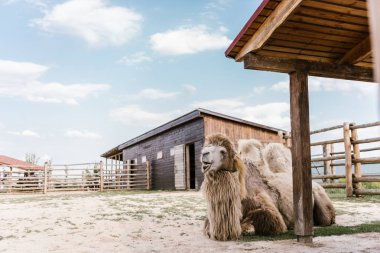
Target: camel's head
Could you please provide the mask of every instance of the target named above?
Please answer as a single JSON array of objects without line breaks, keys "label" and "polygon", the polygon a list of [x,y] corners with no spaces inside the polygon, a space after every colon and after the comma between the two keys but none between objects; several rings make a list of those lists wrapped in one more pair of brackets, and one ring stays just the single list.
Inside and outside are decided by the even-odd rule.
[{"label": "camel's head", "polygon": [[217,170],[232,171],[232,172],[236,171],[233,165],[236,154],[232,142],[226,137],[220,134],[216,134],[207,137],[205,144],[202,150],[201,155],[202,169],[204,173],[211,171],[219,171]]},{"label": "camel's head", "polygon": [[241,158],[253,162],[260,162],[262,159],[262,152],[263,146],[261,142],[257,140],[253,139],[242,139],[238,141],[238,153]]}]

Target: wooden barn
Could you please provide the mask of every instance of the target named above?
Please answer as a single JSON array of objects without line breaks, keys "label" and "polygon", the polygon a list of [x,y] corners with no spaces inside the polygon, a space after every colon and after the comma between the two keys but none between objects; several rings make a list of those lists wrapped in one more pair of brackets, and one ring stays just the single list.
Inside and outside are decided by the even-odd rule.
[{"label": "wooden barn", "polygon": [[106,163],[124,169],[131,164],[142,164],[149,161],[151,169],[151,188],[156,189],[199,189],[203,180],[203,175],[201,171],[200,153],[206,136],[216,133],[221,133],[226,135],[236,143],[240,139],[254,138],[260,140],[264,143],[273,142],[282,142],[286,133],[282,130],[247,121],[207,110],[201,109],[197,109],[137,137],[115,147],[101,155],[103,157],[107,159]]}]

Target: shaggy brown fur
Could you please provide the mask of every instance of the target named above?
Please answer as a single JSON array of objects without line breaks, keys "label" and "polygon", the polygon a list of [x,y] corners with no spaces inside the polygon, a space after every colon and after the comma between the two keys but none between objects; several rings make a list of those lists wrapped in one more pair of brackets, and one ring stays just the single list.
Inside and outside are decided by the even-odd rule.
[{"label": "shaggy brown fur", "polygon": [[[253,162],[246,159],[244,161],[247,168],[246,182],[247,196],[242,202],[243,217],[242,224],[243,229],[249,228],[250,224],[254,226],[255,233],[261,235],[272,235],[282,233],[287,231],[287,228],[291,228],[293,225],[292,221],[289,215],[294,214],[291,212],[281,212],[283,204],[280,200],[281,198],[281,193],[276,190],[271,183],[267,182],[272,178],[268,178],[267,171],[262,167],[267,165],[262,161]],[[247,230],[243,230],[245,233]]]},{"label": "shaggy brown fur", "polygon": [[[227,166],[206,171],[202,189],[207,202],[207,218],[204,228],[204,233],[212,239],[221,240],[235,240],[239,238],[242,231],[241,227],[246,228],[254,225],[257,234],[268,235],[281,233],[286,231],[287,227],[278,209],[273,203],[272,198],[279,198],[276,194],[270,191],[266,191],[261,188],[267,187],[264,182],[260,181],[261,176],[256,174],[257,170],[251,169],[247,171],[245,163],[237,156],[231,141],[223,135],[218,134],[207,137],[204,147],[214,146],[219,147],[223,147],[227,150],[226,159],[228,159]],[[250,166],[257,166],[254,164],[247,164]],[[250,193],[247,198],[247,191]],[[268,192],[273,196],[268,196]],[[260,165],[264,164],[260,161]]]},{"label": "shaggy brown fur", "polygon": [[204,233],[212,239],[225,241],[228,240],[235,240],[239,238],[241,234],[241,228],[240,221],[242,217],[241,204],[241,200],[246,196],[245,183],[245,167],[242,161],[237,157],[233,147],[232,142],[221,135],[213,135],[206,139],[205,146],[210,145],[224,147],[227,151],[228,166],[215,170],[210,170],[205,173],[205,178],[202,185],[202,190],[207,202],[207,219],[204,228]]},{"label": "shaggy brown fur", "polygon": [[[288,229],[294,227],[293,193],[292,184],[292,163],[290,150],[281,144],[269,144],[262,148],[256,148],[261,146],[257,140],[241,140],[239,143],[239,150],[247,165],[247,173],[252,189],[248,189],[248,196],[251,196],[251,193],[257,194],[260,189],[267,193],[280,213]],[[313,208],[314,224],[320,226],[328,226],[335,223],[335,210],[331,201],[322,187],[318,183],[312,182],[313,200]],[[267,226],[266,222],[259,225],[255,220],[256,226]],[[263,161],[258,161],[256,157],[263,157]],[[243,212],[245,207],[243,203]]]},{"label": "shaggy brown fur", "polygon": [[[204,152],[207,157],[213,152],[217,155],[213,158],[221,159],[222,163],[216,163],[219,167],[210,169],[211,162],[204,160],[205,178],[202,187],[207,203],[207,219],[205,223],[204,231],[210,238],[218,240],[233,240],[239,238],[240,234],[253,226],[256,234],[263,235],[270,235],[282,233],[293,227],[294,222],[291,168],[291,159],[289,150],[279,145],[268,145],[268,149],[255,140],[248,140],[240,142],[239,152],[244,159],[243,161],[237,156],[231,141],[223,135],[218,134],[207,137]],[[314,225],[327,226],[335,223],[335,211],[331,201],[321,186],[313,182]],[[221,156],[218,152],[227,153]],[[212,149],[211,146],[219,148]]]},{"label": "shaggy brown fur", "polygon": [[[243,213],[242,228],[244,228],[249,228],[249,224],[252,224],[254,228],[256,234],[263,235],[273,235],[283,233],[287,231],[287,226],[284,221],[279,211],[273,203],[272,199],[268,195],[267,193],[263,191],[257,194],[256,196],[243,199],[242,203],[243,209]],[[243,229],[243,233],[245,230]]]}]

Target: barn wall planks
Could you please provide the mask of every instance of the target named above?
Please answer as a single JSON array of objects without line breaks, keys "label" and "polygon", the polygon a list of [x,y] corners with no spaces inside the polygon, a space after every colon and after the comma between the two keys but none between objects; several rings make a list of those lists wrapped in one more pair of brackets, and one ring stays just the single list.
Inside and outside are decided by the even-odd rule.
[{"label": "barn wall planks", "polygon": [[[132,159],[137,159],[137,163],[140,164],[142,156],[146,156],[146,159],[151,162],[152,184],[152,189],[175,189],[174,172],[174,156],[171,156],[170,151],[175,146],[182,144],[186,144],[195,143],[196,170],[196,188],[199,189],[203,180],[203,175],[201,171],[201,165],[199,160],[201,148],[203,145],[203,141],[204,131],[202,118],[199,118],[179,126],[140,142],[123,150],[123,157],[124,163]],[[157,153],[162,150],[162,158],[157,160]]]},{"label": "barn wall planks", "polygon": [[283,138],[279,136],[277,132],[272,131],[260,128],[247,125],[226,120],[222,119],[212,116],[208,116],[204,115],[205,136],[216,133],[220,133],[225,135],[229,137],[234,143],[236,146],[238,139],[248,139],[252,138],[257,139],[265,143],[273,142],[277,142],[281,143]]}]

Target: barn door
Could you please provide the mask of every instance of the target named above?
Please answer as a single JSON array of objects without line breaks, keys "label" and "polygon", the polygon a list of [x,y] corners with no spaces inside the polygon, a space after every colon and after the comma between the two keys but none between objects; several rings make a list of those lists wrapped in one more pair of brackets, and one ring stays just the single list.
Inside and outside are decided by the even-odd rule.
[{"label": "barn door", "polygon": [[175,184],[175,188],[178,189],[186,189],[186,183],[185,158],[185,145],[179,145],[174,147],[174,168]]}]

